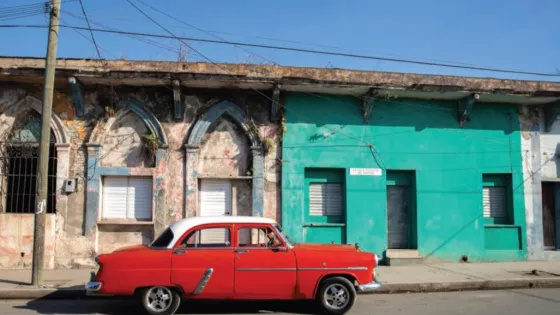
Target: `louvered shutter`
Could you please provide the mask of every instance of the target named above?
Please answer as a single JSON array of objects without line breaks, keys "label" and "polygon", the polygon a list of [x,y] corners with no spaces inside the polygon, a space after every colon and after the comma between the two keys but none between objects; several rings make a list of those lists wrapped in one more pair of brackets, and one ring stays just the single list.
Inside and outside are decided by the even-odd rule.
[{"label": "louvered shutter", "polygon": [[[200,216],[214,216],[231,215],[231,185],[229,181],[225,180],[204,180],[201,182],[200,201]],[[209,244],[224,243],[229,241],[229,231],[226,229],[207,229],[201,231],[200,240],[200,244]]]},{"label": "louvered shutter", "polygon": [[128,178],[123,176],[113,176],[111,177],[104,177],[103,184],[103,196],[102,200],[103,206],[103,218],[110,219],[125,219],[127,216],[127,194]]},{"label": "louvered shutter", "polygon": [[127,217],[136,219],[141,220],[146,220],[152,218],[152,179],[144,177],[129,177],[128,190],[128,206]]},{"label": "louvered shutter", "polygon": [[309,187],[309,206],[310,216],[338,216],[342,215],[342,185],[333,183],[311,183]]},{"label": "louvered shutter", "polygon": [[483,187],[483,211],[484,217],[489,218],[496,218],[501,219],[506,217],[506,189],[503,187]]},{"label": "louvered shutter", "polygon": [[149,220],[152,216],[152,179],[148,177],[107,176],[103,180],[102,204],[103,208],[102,213],[103,218],[108,219],[126,219]]},{"label": "louvered shutter", "polygon": [[211,181],[205,180],[201,182],[200,203],[200,216],[213,216],[230,214],[231,204],[231,186],[229,181]]}]

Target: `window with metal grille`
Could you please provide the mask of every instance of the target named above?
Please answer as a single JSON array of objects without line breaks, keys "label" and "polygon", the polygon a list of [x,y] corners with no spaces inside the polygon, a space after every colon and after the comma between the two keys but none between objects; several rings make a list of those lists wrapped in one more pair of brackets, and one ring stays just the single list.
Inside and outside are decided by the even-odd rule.
[{"label": "window with metal grille", "polygon": [[342,216],[342,185],[338,183],[309,183],[309,206],[310,216]]},{"label": "window with metal grille", "polygon": [[506,218],[506,189],[503,187],[483,187],[483,193],[484,217],[489,218],[502,219]]},{"label": "window with metal grille", "polygon": [[152,190],[153,182],[151,177],[123,176],[103,176],[102,211],[102,215],[103,219],[123,219],[152,220]]},{"label": "window with metal grille", "polygon": [[[36,209],[37,185],[37,173],[39,165],[39,145],[35,143],[23,143],[19,144],[11,143],[4,144],[3,165],[3,170],[4,175],[2,180],[6,187],[2,190],[6,197],[5,210],[8,213],[34,213]],[[48,174],[47,178],[48,182],[46,213],[56,213],[56,148],[52,142],[49,148],[48,170]]]},{"label": "window with metal grille", "polygon": [[483,216],[486,220],[486,223],[501,224],[507,224],[510,220],[510,208],[512,204],[510,197],[510,193],[509,189],[511,189],[510,178],[507,174],[483,174]]}]

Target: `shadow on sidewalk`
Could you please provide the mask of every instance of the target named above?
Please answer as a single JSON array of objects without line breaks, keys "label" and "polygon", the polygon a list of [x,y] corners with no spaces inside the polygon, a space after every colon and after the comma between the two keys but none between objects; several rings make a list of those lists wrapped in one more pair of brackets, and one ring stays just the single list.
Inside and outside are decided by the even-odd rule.
[{"label": "shadow on sidewalk", "polygon": [[[132,298],[126,297],[111,298],[109,297],[90,297],[67,299],[58,297],[47,296],[42,298],[33,300],[13,307],[14,309],[35,311],[38,314],[73,314],[80,315],[93,314],[114,315],[137,314],[143,314],[138,302]],[[184,300],[177,314],[246,314],[269,313],[310,314],[316,314],[317,310],[314,304],[308,301],[205,301],[198,301]]]},{"label": "shadow on sidewalk", "polygon": [[0,283],[8,284],[21,285],[27,285],[31,284],[29,282],[25,282],[12,280],[0,280]]}]

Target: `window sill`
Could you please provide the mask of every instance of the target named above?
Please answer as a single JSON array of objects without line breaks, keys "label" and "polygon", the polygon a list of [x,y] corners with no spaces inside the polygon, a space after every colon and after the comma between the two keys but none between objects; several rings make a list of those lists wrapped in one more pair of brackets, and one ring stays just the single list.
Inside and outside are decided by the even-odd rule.
[{"label": "window sill", "polygon": [[140,221],[136,220],[118,219],[112,219],[108,220],[102,220],[97,222],[98,225],[136,225],[147,226],[152,225],[155,223],[152,221]]},{"label": "window sill", "polygon": [[198,178],[201,179],[221,179],[240,180],[246,180],[253,179],[253,177],[251,176],[222,176],[204,175],[199,175]]},{"label": "window sill", "polygon": [[307,223],[303,224],[303,227],[344,227],[347,225],[344,223]]},{"label": "window sill", "polygon": [[485,224],[484,227],[487,228],[517,228],[521,227],[519,225],[511,224]]}]

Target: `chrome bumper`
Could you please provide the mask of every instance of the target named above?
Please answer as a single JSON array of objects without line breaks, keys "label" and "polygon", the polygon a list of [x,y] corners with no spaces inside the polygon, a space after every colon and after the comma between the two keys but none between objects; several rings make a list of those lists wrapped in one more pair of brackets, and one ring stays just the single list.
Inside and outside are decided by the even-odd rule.
[{"label": "chrome bumper", "polygon": [[359,292],[371,292],[379,289],[380,287],[381,289],[382,284],[376,281],[373,281],[373,282],[361,285],[360,284],[357,288]]},{"label": "chrome bumper", "polygon": [[91,281],[87,283],[85,287],[86,289],[86,294],[89,295],[95,294],[97,292],[101,289],[102,285],[102,283],[101,282]]}]

